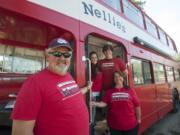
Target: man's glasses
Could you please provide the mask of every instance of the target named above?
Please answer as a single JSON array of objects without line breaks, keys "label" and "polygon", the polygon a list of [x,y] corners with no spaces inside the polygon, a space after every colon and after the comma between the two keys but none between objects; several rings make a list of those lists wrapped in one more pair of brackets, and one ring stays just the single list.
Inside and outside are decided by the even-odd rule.
[{"label": "man's glasses", "polygon": [[63,54],[64,58],[70,58],[72,56],[72,52],[66,52],[64,53],[56,51],[54,52],[49,52],[49,54],[53,55],[55,57],[61,57]]}]

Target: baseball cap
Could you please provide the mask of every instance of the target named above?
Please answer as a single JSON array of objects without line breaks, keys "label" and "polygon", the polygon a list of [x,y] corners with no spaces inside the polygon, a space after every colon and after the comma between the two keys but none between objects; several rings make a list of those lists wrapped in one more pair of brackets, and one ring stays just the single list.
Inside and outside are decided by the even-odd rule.
[{"label": "baseball cap", "polygon": [[53,48],[61,47],[65,47],[69,49],[69,51],[72,51],[72,47],[71,49],[69,42],[66,40],[62,38],[56,38],[52,40],[49,44],[48,48],[55,49]]}]

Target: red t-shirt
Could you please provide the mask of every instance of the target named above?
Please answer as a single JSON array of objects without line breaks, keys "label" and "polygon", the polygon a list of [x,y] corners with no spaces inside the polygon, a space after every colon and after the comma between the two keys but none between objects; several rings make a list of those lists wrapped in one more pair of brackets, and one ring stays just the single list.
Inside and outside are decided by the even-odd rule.
[{"label": "red t-shirt", "polygon": [[93,81],[92,90],[94,92],[100,92],[102,89],[102,72],[97,72],[97,75],[95,76],[92,75],[92,83]]},{"label": "red t-shirt", "polygon": [[125,63],[121,60],[118,58],[114,58],[112,59],[106,59],[100,60],[98,64],[99,64],[99,69],[102,73],[103,75],[103,89],[106,90],[111,88],[113,83],[113,73],[116,71],[124,71],[126,68]]},{"label": "red t-shirt", "polygon": [[116,88],[112,88],[114,89],[107,90],[105,95],[103,99],[103,102],[107,103],[108,107],[108,111],[107,120],[110,127],[114,129],[121,130],[128,130],[133,128],[137,125],[137,121],[135,113],[135,107],[138,107],[140,104],[136,94],[134,90],[123,88],[118,89]]},{"label": "red t-shirt", "polygon": [[34,135],[89,135],[89,120],[88,111],[84,99],[83,95],[80,90],[78,86],[69,73],[63,76],[58,75],[53,73],[46,69],[32,76],[25,82],[18,95],[15,107],[13,111],[12,118],[15,120],[36,120],[34,131]]}]

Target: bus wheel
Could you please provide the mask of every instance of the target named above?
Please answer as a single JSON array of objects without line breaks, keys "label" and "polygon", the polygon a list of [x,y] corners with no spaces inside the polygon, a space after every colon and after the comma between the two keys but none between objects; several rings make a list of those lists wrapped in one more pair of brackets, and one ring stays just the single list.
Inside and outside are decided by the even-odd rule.
[{"label": "bus wheel", "polygon": [[179,106],[179,101],[180,103],[179,98],[179,93],[176,87],[175,89],[174,87],[173,91],[172,95],[173,93],[173,111],[174,113],[178,112]]}]

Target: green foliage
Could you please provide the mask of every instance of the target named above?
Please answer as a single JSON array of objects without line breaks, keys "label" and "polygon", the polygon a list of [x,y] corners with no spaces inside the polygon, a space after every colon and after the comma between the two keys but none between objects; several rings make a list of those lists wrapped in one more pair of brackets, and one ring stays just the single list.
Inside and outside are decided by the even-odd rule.
[{"label": "green foliage", "polygon": [[144,5],[145,5],[146,1],[142,0],[144,1],[140,0],[131,0],[131,1],[141,8],[143,9]]},{"label": "green foliage", "polygon": [[180,53],[178,53],[177,58],[178,61],[180,61]]}]

